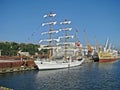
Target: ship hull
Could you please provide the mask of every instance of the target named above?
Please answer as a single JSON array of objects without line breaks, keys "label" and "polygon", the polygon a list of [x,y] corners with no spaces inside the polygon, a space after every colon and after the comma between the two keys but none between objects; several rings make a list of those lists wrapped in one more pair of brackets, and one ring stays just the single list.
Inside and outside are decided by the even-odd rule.
[{"label": "ship hull", "polygon": [[99,62],[99,58],[98,55],[93,55],[92,58],[94,61],[95,62]]},{"label": "ship hull", "polygon": [[60,69],[73,67],[81,65],[84,61],[83,59],[79,61],[67,62],[59,62],[53,61],[47,62],[35,61],[35,63],[37,66],[39,70],[49,70]]},{"label": "ship hull", "polygon": [[99,59],[99,62],[111,62],[117,60],[117,58],[114,58],[110,59]]}]

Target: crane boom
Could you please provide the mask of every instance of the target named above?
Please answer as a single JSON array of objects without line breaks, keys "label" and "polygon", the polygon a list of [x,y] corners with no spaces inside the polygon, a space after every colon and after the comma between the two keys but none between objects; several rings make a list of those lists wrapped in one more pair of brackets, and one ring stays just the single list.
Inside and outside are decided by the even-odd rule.
[{"label": "crane boom", "polygon": [[96,44],[96,48],[98,52],[100,51],[100,47],[98,42],[96,38],[96,36],[94,37]]},{"label": "crane boom", "polygon": [[88,50],[88,54],[89,54],[93,51],[90,44],[85,30],[84,31],[84,35],[86,43]]}]

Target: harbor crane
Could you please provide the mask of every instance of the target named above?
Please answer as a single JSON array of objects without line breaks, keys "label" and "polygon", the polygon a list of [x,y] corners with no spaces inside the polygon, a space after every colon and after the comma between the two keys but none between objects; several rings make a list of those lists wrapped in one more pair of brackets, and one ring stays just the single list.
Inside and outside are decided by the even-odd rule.
[{"label": "harbor crane", "polygon": [[85,30],[84,31],[84,35],[86,43],[86,44],[88,51],[88,56],[90,56],[93,50],[90,44]]},{"label": "harbor crane", "polygon": [[94,39],[96,43],[96,46],[97,52],[100,52],[101,48],[99,44],[97,38],[96,40],[96,36],[94,36]]}]

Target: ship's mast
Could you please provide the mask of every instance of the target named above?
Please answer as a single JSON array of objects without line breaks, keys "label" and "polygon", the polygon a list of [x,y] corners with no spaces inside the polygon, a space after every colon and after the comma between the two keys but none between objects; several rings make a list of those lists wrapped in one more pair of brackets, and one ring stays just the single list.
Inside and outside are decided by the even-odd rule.
[{"label": "ship's mast", "polygon": [[[68,45],[66,43],[65,46],[65,58],[64,58],[66,61],[67,53]],[[68,36],[68,32],[69,31],[65,30],[65,36]],[[65,42],[67,43],[68,42],[68,38],[65,38]]]},{"label": "ship's mast", "polygon": [[[49,53],[49,59],[51,59],[52,53],[52,48],[50,48]],[[49,41],[49,47],[52,47],[52,41]],[[50,30],[50,32],[54,30],[53,29],[51,25],[50,26],[49,32]],[[49,33],[49,37],[50,35],[49,39],[52,39],[52,33]]]},{"label": "ship's mast", "polygon": [[[75,48],[76,50],[79,43],[77,36],[78,30],[76,27],[75,34]],[[76,60],[77,53],[76,51],[75,54],[75,58]]]},{"label": "ship's mast", "polygon": [[75,34],[75,50],[77,48],[77,44],[79,41],[77,37],[78,35],[77,36],[78,30],[76,27]]},{"label": "ship's mast", "polygon": [[52,42],[53,40],[57,41],[55,40],[60,41],[56,39],[53,39],[52,35],[53,33],[57,33],[59,31],[53,31],[53,30],[52,26],[56,24],[57,22],[52,20],[52,18],[56,16],[56,14],[52,13],[50,13],[43,16],[45,18],[49,18],[50,20],[50,21],[42,24],[42,26],[50,25],[49,26],[50,28],[48,32],[43,32],[42,35],[45,34],[49,34],[49,39],[39,41],[41,42],[44,41],[48,41],[49,43],[49,48],[50,46],[49,51],[49,59],[51,59],[52,53],[52,45],[53,47]]},{"label": "ship's mast", "polygon": [[[67,54],[68,44],[68,40],[69,38],[73,38],[74,37],[69,35],[68,37],[68,31],[72,30],[72,28],[64,27],[66,28],[60,29],[65,31],[65,36],[59,38],[65,38],[65,42],[64,46],[65,46],[64,59],[67,60]],[[62,23],[61,21],[60,24],[65,25],[67,25],[71,23],[72,22],[65,19]]]}]

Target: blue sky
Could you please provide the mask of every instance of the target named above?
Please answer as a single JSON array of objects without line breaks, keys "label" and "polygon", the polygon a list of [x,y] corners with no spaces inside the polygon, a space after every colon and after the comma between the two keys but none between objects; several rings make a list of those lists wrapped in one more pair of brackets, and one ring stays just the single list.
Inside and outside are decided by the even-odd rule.
[{"label": "blue sky", "polygon": [[83,34],[84,29],[86,30],[89,41],[91,44],[95,44],[94,35],[97,39],[99,43],[104,45],[105,41],[108,36],[110,38],[110,42],[114,44],[114,46],[120,46],[120,38],[119,40],[120,32],[120,0],[0,0],[0,41],[14,41],[20,43],[18,42],[34,43],[38,43],[40,39],[47,37],[45,36],[41,36],[40,33],[47,30],[45,29],[40,24],[44,21],[43,16],[45,14],[51,12],[51,11],[56,13],[57,15],[55,19],[59,21],[63,21],[65,19],[71,20],[72,21],[71,26],[74,30],[70,32],[70,34],[74,34],[75,32],[75,28],[79,28],[78,37],[81,42],[81,43],[85,44],[84,33]]}]

